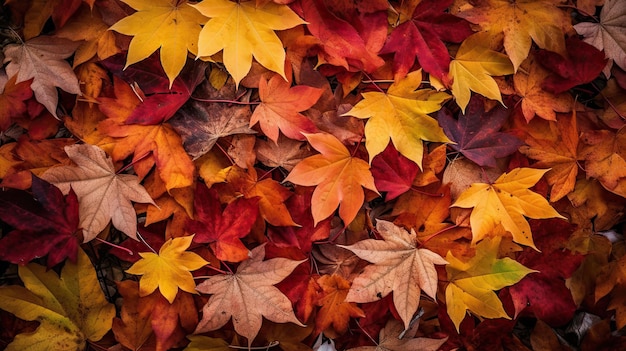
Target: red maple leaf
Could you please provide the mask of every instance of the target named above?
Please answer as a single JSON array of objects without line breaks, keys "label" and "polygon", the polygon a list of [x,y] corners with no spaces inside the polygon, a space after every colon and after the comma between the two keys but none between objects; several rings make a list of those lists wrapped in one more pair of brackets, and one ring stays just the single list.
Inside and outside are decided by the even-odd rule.
[{"label": "red maple leaf", "polygon": [[542,84],[542,88],[555,94],[560,94],[576,86],[593,81],[601,73],[607,62],[604,54],[593,46],[584,42],[576,37],[571,37],[566,40],[566,46],[569,57],[564,57],[557,53],[546,50],[539,50],[535,55],[538,62],[552,72],[554,73],[546,78]]},{"label": "red maple leaf", "polygon": [[469,159],[481,166],[496,167],[496,158],[504,157],[516,151],[522,144],[521,140],[514,136],[500,131],[501,127],[507,120],[511,111],[499,105],[486,112],[484,108],[484,98],[474,95],[467,106],[465,114],[459,112],[458,121],[454,119],[450,110],[444,107],[438,112],[438,120],[446,135],[455,142],[451,147],[460,152]]},{"label": "red maple leaf", "polygon": [[450,62],[450,55],[443,41],[459,43],[473,33],[468,21],[445,12],[454,0],[423,0],[415,7],[411,19],[399,25],[393,30],[380,54],[394,53],[393,70],[397,80],[405,77],[413,65],[416,57],[424,70],[445,83],[448,79],[448,70]]},{"label": "red maple leaf", "polygon": [[0,219],[15,228],[0,240],[0,259],[14,263],[23,265],[36,258],[48,255],[47,266],[52,267],[67,259],[76,263],[78,249],[82,238],[79,227],[77,195],[71,189],[69,194],[64,197],[59,189],[53,185],[33,175],[32,182],[32,195],[23,190],[8,190],[0,192]]},{"label": "red maple leaf", "polygon": [[195,233],[194,241],[198,243],[209,243],[217,258],[223,261],[234,262],[239,262],[247,259],[249,251],[239,239],[249,234],[255,222],[259,212],[259,198],[238,198],[230,203],[222,210],[218,192],[214,189],[208,189],[204,184],[199,183],[196,188],[196,192],[194,200],[194,207],[197,220],[187,220],[186,230],[191,233]]},{"label": "red maple leaf", "polygon": [[388,192],[384,200],[389,201],[408,191],[411,187],[414,179],[419,171],[417,164],[400,154],[390,143],[383,152],[375,157],[372,161],[372,166],[371,170],[374,177],[376,188],[380,191]]}]

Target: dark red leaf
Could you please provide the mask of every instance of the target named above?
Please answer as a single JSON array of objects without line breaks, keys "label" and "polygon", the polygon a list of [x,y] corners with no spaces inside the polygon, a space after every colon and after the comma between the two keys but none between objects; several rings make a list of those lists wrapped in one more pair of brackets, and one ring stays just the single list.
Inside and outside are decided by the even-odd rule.
[{"label": "dark red leaf", "polygon": [[376,188],[380,191],[388,192],[384,200],[389,201],[408,191],[411,187],[414,179],[419,171],[417,164],[400,154],[390,143],[384,151],[372,160],[371,172],[374,177]]},{"label": "dark red leaf", "polygon": [[484,106],[484,98],[474,94],[467,107],[465,115],[459,111],[458,120],[454,118],[451,111],[444,107],[438,112],[438,120],[446,135],[457,143],[450,146],[460,152],[469,159],[480,166],[496,167],[496,159],[512,154],[522,145],[522,141],[512,135],[499,131],[508,118],[511,110],[499,105],[485,113]]}]

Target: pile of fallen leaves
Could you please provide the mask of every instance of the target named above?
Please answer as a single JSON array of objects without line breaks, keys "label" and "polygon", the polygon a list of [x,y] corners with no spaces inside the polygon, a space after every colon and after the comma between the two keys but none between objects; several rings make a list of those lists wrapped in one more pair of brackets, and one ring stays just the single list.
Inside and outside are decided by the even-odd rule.
[{"label": "pile of fallen leaves", "polygon": [[253,347],[275,350],[626,350],[626,246],[623,238],[626,197],[626,1],[616,0],[238,0],[6,0],[1,8],[0,97],[0,350],[228,350]]}]

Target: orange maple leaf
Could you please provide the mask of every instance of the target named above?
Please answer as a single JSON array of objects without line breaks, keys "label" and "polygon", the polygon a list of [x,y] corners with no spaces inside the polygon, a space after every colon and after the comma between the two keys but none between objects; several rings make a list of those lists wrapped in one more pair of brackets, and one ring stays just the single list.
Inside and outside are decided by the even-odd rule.
[{"label": "orange maple leaf", "polygon": [[348,150],[337,138],[330,134],[304,134],[308,141],[320,154],[309,157],[297,164],[285,180],[302,186],[317,186],[313,194],[311,209],[315,225],[332,214],[339,207],[339,215],[346,225],[352,222],[364,202],[364,193],[361,186],[378,193],[368,163],[361,159],[352,156]]},{"label": "orange maple leaf", "polygon": [[314,334],[317,334],[332,326],[335,332],[342,334],[347,330],[348,324],[350,317],[365,317],[364,312],[353,302],[347,302],[346,300],[350,287],[350,282],[339,275],[334,274],[332,275],[325,275],[319,278],[316,282],[323,288],[323,296],[319,298],[317,305],[322,306],[316,317],[316,326]]}]

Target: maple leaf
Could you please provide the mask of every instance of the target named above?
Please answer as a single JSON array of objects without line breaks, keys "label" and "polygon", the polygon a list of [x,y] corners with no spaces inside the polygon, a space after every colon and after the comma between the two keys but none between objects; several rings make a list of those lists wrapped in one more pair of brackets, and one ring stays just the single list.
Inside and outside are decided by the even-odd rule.
[{"label": "maple leaf", "polygon": [[347,148],[336,138],[329,134],[318,133],[320,134],[304,134],[311,146],[321,153],[307,158],[296,165],[284,181],[305,186],[317,186],[311,200],[311,209],[315,225],[329,216],[339,207],[339,216],[347,226],[355,218],[364,201],[364,193],[360,186],[378,193],[367,162],[352,156]]},{"label": "maple leaf", "polygon": [[126,272],[130,274],[141,275],[140,284],[140,296],[147,296],[158,288],[161,293],[171,304],[176,297],[179,288],[184,291],[191,293],[195,293],[196,284],[190,271],[196,270],[209,263],[195,253],[185,251],[190,247],[194,235],[182,237],[167,240],[160,249],[158,254],[150,252],[140,252],[141,259],[133,264]]},{"label": "maple leaf", "polygon": [[252,58],[253,57],[263,66],[287,79],[284,72],[285,53],[281,41],[273,30],[285,30],[305,23],[289,7],[270,2],[261,7],[257,7],[251,2],[236,3],[226,0],[216,0],[209,2],[202,2],[193,6],[204,15],[211,18],[201,30],[198,41],[198,56],[211,56],[223,49],[223,60],[226,68],[233,78],[237,86],[250,70]]},{"label": "maple leaf", "polygon": [[439,339],[424,338],[422,337],[414,338],[417,332],[418,323],[416,323],[406,330],[402,323],[394,319],[389,319],[384,327],[380,332],[377,346],[364,346],[348,349],[348,351],[410,351],[414,350],[427,351],[437,351],[447,340],[447,338]]},{"label": "maple leaf", "polygon": [[580,138],[584,145],[578,156],[585,160],[585,170],[588,177],[593,177],[599,180],[603,187],[608,190],[623,197],[626,197],[626,150],[623,149],[626,142],[626,128],[622,128],[615,133],[607,130],[599,130],[584,132]]},{"label": "maple leaf", "polygon": [[452,4],[452,0],[439,1],[435,0],[418,1],[410,19],[398,25],[391,33],[380,54],[395,52],[393,64],[394,72],[397,79],[405,77],[412,67],[416,57],[424,70],[443,82],[447,79],[450,57],[447,49],[443,41],[459,43],[466,39],[466,37],[473,33],[467,21],[453,15],[443,12]]},{"label": "maple leaf", "polygon": [[27,113],[27,108],[25,101],[31,98],[33,93],[32,89],[30,88],[31,82],[27,80],[20,83],[16,84],[17,75],[10,78],[1,90],[0,99],[0,103],[3,107],[0,111],[0,130],[4,131],[8,129],[12,123],[12,119]]},{"label": "maple leaf", "polygon": [[514,73],[514,69],[509,59],[506,55],[492,50],[487,46],[488,40],[487,35],[483,32],[468,37],[461,45],[456,55],[455,59],[450,62],[449,76],[452,81],[451,89],[458,105],[464,113],[471,96],[471,91],[478,93],[490,99],[503,103],[499,87],[492,76],[501,76]]},{"label": "maple leaf", "polygon": [[76,262],[79,245],[78,212],[78,201],[75,193],[71,189],[67,197],[64,197],[59,189],[33,175],[32,186],[33,198],[24,191],[12,190],[0,192],[0,203],[4,209],[0,214],[1,219],[16,229],[9,232],[0,239],[0,259],[19,264],[24,264],[36,258],[48,255],[47,267],[50,268],[58,264],[67,258],[72,262]]},{"label": "maple leaf", "polygon": [[586,43],[575,37],[571,37],[566,40],[567,58],[558,53],[545,50],[539,50],[535,55],[537,61],[552,72],[542,83],[542,87],[548,91],[557,94],[562,93],[576,86],[593,81],[600,74],[606,63],[603,53],[591,45]]},{"label": "maple leaf", "polygon": [[259,210],[258,203],[260,198],[238,198],[228,204],[222,213],[221,205],[218,192],[214,189],[208,189],[204,184],[198,183],[194,198],[194,208],[196,213],[195,220],[188,220],[185,227],[187,231],[194,234],[194,241],[201,243],[211,243],[211,247],[217,258],[222,261],[239,262],[248,258],[248,250],[239,239],[249,234],[256,220]]},{"label": "maple leaf", "polygon": [[137,223],[136,214],[130,201],[149,203],[154,202],[140,184],[136,176],[127,174],[116,174],[111,160],[100,147],[86,144],[67,146],[63,149],[76,166],[61,166],[52,168],[42,174],[41,178],[57,186],[64,194],[68,194],[71,187],[78,197],[79,204],[80,226],[83,230],[84,242],[91,241],[104,229],[110,220],[116,228],[133,238],[137,240],[136,233]]},{"label": "maple leaf", "polygon": [[146,345],[148,340],[153,334],[150,321],[150,317],[152,304],[146,303],[139,303],[140,300],[138,283],[130,280],[117,282],[117,289],[123,299],[123,304],[120,313],[120,318],[116,317],[113,321],[112,328],[116,340],[123,346],[132,350],[141,350],[142,346]]},{"label": "maple leaf", "polygon": [[565,44],[563,36],[571,27],[571,19],[556,6],[561,4],[561,0],[517,0],[513,1],[503,0],[482,0],[476,6],[463,11],[458,15],[472,22],[479,24],[483,30],[488,32],[490,37],[494,37],[504,34],[504,48],[516,71],[528,55],[533,41],[541,48],[559,53],[565,53]]},{"label": "maple leaf", "polygon": [[322,295],[316,303],[321,307],[316,317],[316,326],[314,334],[324,331],[332,326],[334,331],[338,333],[345,333],[348,327],[348,322],[351,317],[365,317],[365,313],[352,302],[346,302],[346,296],[348,295],[350,287],[350,282],[338,275],[335,274],[331,275],[325,275],[319,278],[317,282],[323,290]]},{"label": "maple leaf", "polygon": [[277,323],[291,322],[300,326],[305,326],[298,321],[293,312],[291,302],[273,285],[285,279],[302,261],[296,261],[283,258],[275,258],[264,261],[265,249],[263,244],[251,250],[249,259],[241,263],[234,274],[223,274],[211,276],[197,286],[197,291],[206,294],[213,294],[203,308],[203,317],[193,334],[196,334],[218,329],[228,322],[232,316],[235,331],[248,339],[249,346],[261,327],[263,317]]},{"label": "maple leaf", "polygon": [[6,347],[6,351],[33,350],[41,349],[41,345],[57,350],[80,350],[85,349],[88,341],[99,341],[110,329],[115,313],[115,306],[107,301],[101,289],[98,278],[89,258],[82,250],[78,250],[76,263],[67,262],[61,271],[60,277],[53,271],[34,263],[18,267],[18,273],[25,287],[14,285],[0,287],[0,308],[14,314],[21,319],[41,323],[33,333],[20,334]]},{"label": "maple leaf", "polygon": [[573,26],[576,32],[584,37],[584,41],[592,45],[599,50],[603,50],[608,58],[622,69],[626,70],[626,33],[624,33],[624,28],[626,24],[623,17],[626,12],[626,4],[618,0],[606,0],[604,5],[600,13],[600,21],[596,23],[586,22],[582,22]]},{"label": "maple leaf", "polygon": [[502,318],[511,319],[504,310],[501,302],[493,291],[515,284],[528,274],[536,271],[529,269],[518,262],[507,257],[500,259],[496,258],[501,240],[499,236],[479,242],[474,255],[468,262],[464,262],[455,257],[449,252],[445,259],[450,263],[446,266],[449,283],[446,289],[445,295],[448,314],[452,320],[458,332],[461,322],[464,318],[467,310],[479,316],[487,318]]},{"label": "maple leaf", "polygon": [[371,171],[374,178],[376,188],[380,191],[387,192],[385,200],[390,201],[411,189],[414,180],[419,171],[418,166],[413,162],[399,153],[392,145],[388,145],[386,149],[380,154],[373,158]]},{"label": "maple leaf", "polygon": [[276,142],[272,142],[258,139],[255,144],[256,155],[258,160],[265,165],[269,167],[281,167],[288,171],[290,171],[300,162],[305,158],[312,155],[312,151],[307,143],[300,142],[280,135],[279,136]]},{"label": "maple leaf", "polygon": [[515,242],[535,248],[533,241],[531,229],[525,217],[537,219],[554,217],[565,219],[553,208],[549,204],[547,200],[540,195],[529,190],[548,170],[525,168],[515,168],[511,172],[502,174],[493,184],[479,183],[474,183],[460,195],[452,207],[473,208],[470,217],[470,223],[472,231],[472,245],[481,240],[501,224],[505,230],[511,233]]},{"label": "maple leaf", "polygon": [[552,187],[550,194],[550,202],[556,202],[574,190],[578,171],[577,152],[579,141],[576,113],[569,115],[562,115],[554,122],[531,121],[528,125],[528,135],[525,139],[525,145],[521,147],[519,151],[531,159],[538,160],[533,166],[540,168],[549,167],[550,169],[545,176],[547,181]]},{"label": "maple leaf", "polygon": [[259,83],[259,97],[261,102],[256,108],[250,119],[250,128],[258,122],[264,134],[271,140],[277,143],[280,129],[285,136],[291,139],[301,140],[305,140],[303,133],[312,133],[317,131],[315,125],[310,119],[299,113],[313,106],[322,94],[324,90],[316,88],[302,85],[291,87],[289,82],[284,80],[281,76],[274,74],[268,79],[262,76]]},{"label": "maple leaf", "polygon": [[550,71],[541,66],[536,60],[534,55],[530,55],[522,64],[513,77],[514,81],[515,91],[522,99],[521,104],[521,108],[526,121],[530,122],[536,115],[544,119],[554,121],[556,120],[556,112],[570,112],[574,106],[574,101],[571,95],[567,94],[554,94],[543,89],[542,85],[545,79],[550,75]]},{"label": "maple leaf", "polygon": [[542,223],[538,221],[532,221],[531,225],[535,234],[536,243],[541,252],[526,248],[516,256],[517,261],[525,266],[539,272],[525,277],[508,289],[515,307],[515,317],[525,313],[531,313],[539,319],[553,326],[565,325],[572,318],[577,306],[572,298],[572,294],[566,285],[566,281],[580,265],[585,256],[573,253],[568,250],[564,249],[564,245],[568,240],[573,231],[572,225],[562,220],[556,219],[551,219]]},{"label": "maple leaf", "polygon": [[169,79],[171,87],[175,78],[183,68],[187,59],[187,51],[197,56],[197,39],[201,29],[201,25],[206,21],[206,17],[185,1],[161,0],[152,1],[146,0],[124,0],[122,1],[138,11],[133,14],[118,21],[110,29],[126,35],[134,36],[130,43],[125,67],[145,59],[158,49],[160,49],[161,63]]},{"label": "maple leaf", "polygon": [[36,98],[54,117],[58,118],[56,113],[58,97],[56,86],[71,94],[81,94],[78,81],[68,62],[63,60],[73,54],[78,44],[66,39],[44,36],[40,36],[19,44],[11,44],[4,47],[5,63],[9,63],[6,67],[7,75],[12,76],[17,75],[16,84],[32,78],[31,88]]},{"label": "maple leaf", "polygon": [[[39,35],[43,29],[48,19],[51,19],[56,28],[62,28],[77,10],[83,1],[79,0],[36,0],[28,3],[28,10],[24,15],[24,35],[26,39],[30,39]],[[93,7],[93,0],[86,0],[83,2],[90,3]]]},{"label": "maple leaf", "polygon": [[450,146],[480,166],[496,167],[496,159],[510,155],[517,150],[522,143],[517,137],[499,131],[509,117],[510,111],[499,104],[487,112],[485,108],[485,100],[475,95],[470,101],[465,111],[458,116],[458,120],[454,119],[449,109],[443,107],[438,114],[438,120],[444,131],[456,143]]},{"label": "maple leaf", "polygon": [[422,140],[436,142],[450,142],[435,120],[426,115],[438,110],[443,102],[449,98],[448,94],[428,89],[414,90],[421,84],[422,78],[421,70],[410,73],[403,79],[390,86],[387,93],[379,92],[368,92],[362,93],[363,99],[350,110],[343,115],[354,116],[362,119],[369,118],[365,127],[366,145],[371,161],[374,157],[384,151],[391,139],[395,148],[403,155],[414,162],[421,168],[423,153],[423,145]]},{"label": "maple leaf", "polygon": [[83,41],[76,50],[73,61],[73,68],[88,61],[95,56],[101,60],[105,59],[120,52],[120,48],[117,46],[114,33],[107,31],[108,26],[103,20],[101,13],[98,8],[92,8],[82,5],[68,23],[55,33],[56,37],[64,38],[76,41]]},{"label": "maple leaf", "polygon": [[352,302],[370,302],[377,301],[386,296],[393,291],[393,298],[394,304],[404,323],[405,329],[409,329],[409,324],[417,310],[422,289],[429,297],[435,298],[437,287],[437,276],[435,265],[443,265],[449,263],[439,255],[429,250],[419,248],[414,229],[410,233],[390,222],[379,220],[375,227],[384,240],[367,239],[350,246],[338,245],[353,252],[359,257],[372,263],[358,276],[354,280],[345,301]]},{"label": "maple leaf", "polygon": [[[303,17],[307,22],[307,27],[312,34],[319,39],[323,49],[322,58],[322,62],[345,68],[347,70],[363,70],[367,72],[372,72],[384,64],[384,60],[376,55],[377,50],[371,47],[352,24],[355,20],[347,21],[338,17],[330,12],[323,0],[315,0],[311,1],[299,1]],[[369,29],[382,22],[377,22],[370,19],[365,26]]]}]

